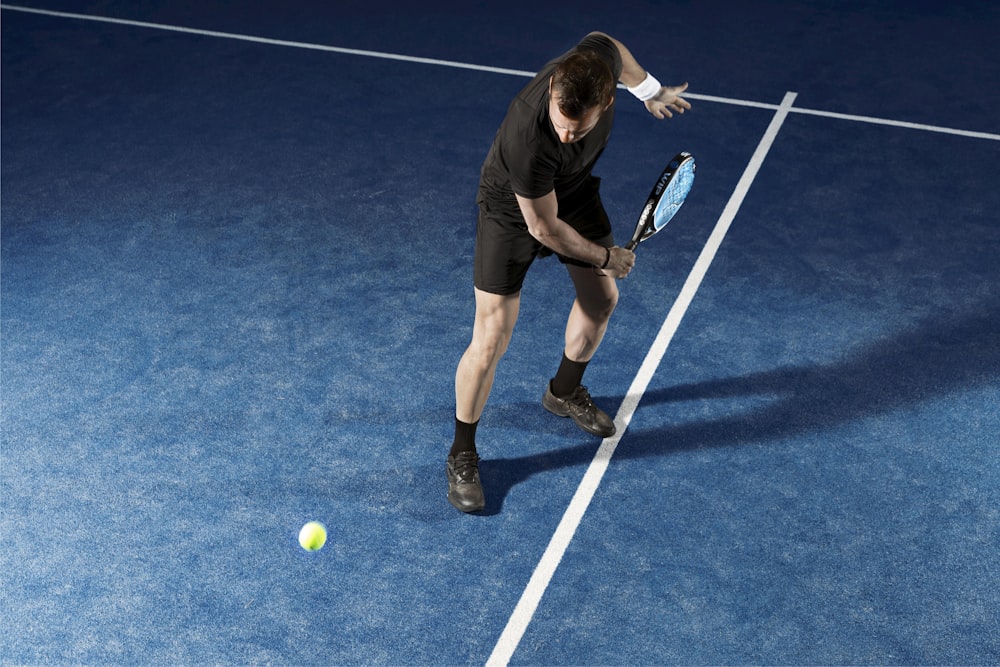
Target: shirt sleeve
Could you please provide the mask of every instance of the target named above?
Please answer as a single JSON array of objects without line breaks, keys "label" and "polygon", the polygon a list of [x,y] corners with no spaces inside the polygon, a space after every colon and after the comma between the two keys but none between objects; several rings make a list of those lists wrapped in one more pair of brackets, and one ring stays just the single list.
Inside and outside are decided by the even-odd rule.
[{"label": "shirt sleeve", "polygon": [[552,146],[546,146],[552,141],[544,136],[533,114],[519,116],[519,121],[504,135],[501,149],[506,162],[506,168],[510,178],[511,188],[515,194],[528,199],[539,198],[554,190],[559,163],[557,154]]},{"label": "shirt sleeve", "polygon": [[528,150],[521,150],[513,152],[513,157],[508,166],[511,179],[511,188],[515,194],[528,199],[534,199],[542,197],[553,191],[555,187],[555,178],[557,166],[546,154]]}]

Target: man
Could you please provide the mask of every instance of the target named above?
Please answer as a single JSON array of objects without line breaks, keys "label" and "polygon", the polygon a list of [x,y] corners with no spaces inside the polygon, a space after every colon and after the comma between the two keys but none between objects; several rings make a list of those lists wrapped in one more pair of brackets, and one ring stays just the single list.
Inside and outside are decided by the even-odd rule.
[{"label": "man", "polygon": [[476,512],[485,506],[474,434],[489,394],[499,360],[505,352],[517,320],[523,278],[534,259],[555,253],[566,267],[577,294],[566,324],[563,358],[542,399],[543,407],[558,416],[569,417],[584,431],[603,438],[616,432],[611,417],[594,405],[582,380],[584,371],[599,346],[619,296],[615,280],[627,277],[636,259],[632,252],[614,245],[611,226],[600,199],[597,179],[590,174],[610,138],[617,80],[644,102],[649,113],[661,119],[691,107],[680,95],[688,86],[664,87],[646,72],[622,43],[600,32],[587,35],[576,47],[541,70],[512,102],[483,165],[477,201],[480,207],[475,250],[474,280],[476,308],[472,340],[456,368],[456,435],[446,463],[449,502],[462,512]]}]

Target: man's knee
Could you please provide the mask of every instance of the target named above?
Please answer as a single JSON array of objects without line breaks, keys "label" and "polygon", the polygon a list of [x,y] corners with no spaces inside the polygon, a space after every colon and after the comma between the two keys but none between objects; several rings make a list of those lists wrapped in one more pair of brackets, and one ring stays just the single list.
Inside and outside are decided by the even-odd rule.
[{"label": "man's knee", "polygon": [[474,336],[470,345],[470,352],[480,365],[487,366],[496,364],[505,353],[512,336],[501,328],[491,327],[487,325],[478,330]]},{"label": "man's knee", "polygon": [[577,294],[577,300],[580,306],[587,314],[592,319],[596,321],[608,321],[618,305],[619,293],[616,286],[612,283],[608,289]]},{"label": "man's knee", "polygon": [[517,295],[510,297],[501,297],[477,291],[477,309],[472,342],[470,347],[473,354],[485,364],[495,364],[505,353],[511,339],[519,308],[519,299]]}]

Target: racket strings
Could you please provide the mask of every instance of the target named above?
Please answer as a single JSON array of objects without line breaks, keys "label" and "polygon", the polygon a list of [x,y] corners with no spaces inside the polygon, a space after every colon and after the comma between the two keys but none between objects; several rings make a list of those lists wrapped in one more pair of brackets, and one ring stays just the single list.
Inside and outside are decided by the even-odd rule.
[{"label": "racket strings", "polygon": [[681,167],[668,184],[654,212],[654,227],[657,231],[667,224],[684,202],[693,184],[694,176],[693,169]]}]

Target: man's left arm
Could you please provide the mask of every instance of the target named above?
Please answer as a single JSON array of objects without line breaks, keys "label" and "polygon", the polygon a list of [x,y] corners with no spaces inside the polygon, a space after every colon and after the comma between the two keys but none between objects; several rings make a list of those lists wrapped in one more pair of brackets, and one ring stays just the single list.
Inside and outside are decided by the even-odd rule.
[{"label": "man's left arm", "polygon": [[642,67],[627,47],[621,42],[607,34],[598,32],[593,34],[600,35],[610,40],[618,50],[622,60],[622,71],[619,81],[628,88],[631,93],[644,102],[647,109],[653,116],[659,119],[672,117],[673,112],[682,113],[692,106],[681,95],[688,87],[687,83],[677,86],[663,86]]}]

